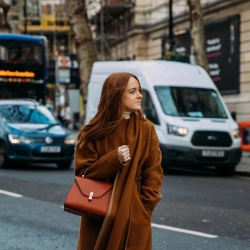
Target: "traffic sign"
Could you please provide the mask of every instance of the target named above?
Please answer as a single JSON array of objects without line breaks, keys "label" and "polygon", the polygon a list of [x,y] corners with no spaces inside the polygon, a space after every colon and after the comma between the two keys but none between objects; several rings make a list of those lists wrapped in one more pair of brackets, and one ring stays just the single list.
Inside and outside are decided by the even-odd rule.
[{"label": "traffic sign", "polygon": [[66,56],[59,56],[58,59],[58,67],[61,68],[70,68],[71,66],[71,64],[70,57]]}]

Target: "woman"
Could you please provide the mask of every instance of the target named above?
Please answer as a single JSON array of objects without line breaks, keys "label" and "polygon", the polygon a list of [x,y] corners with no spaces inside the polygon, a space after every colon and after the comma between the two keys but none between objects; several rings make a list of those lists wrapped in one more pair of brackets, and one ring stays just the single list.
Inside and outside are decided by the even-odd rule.
[{"label": "woman", "polygon": [[57,105],[55,113],[55,117],[62,123],[63,123],[63,117],[62,119],[61,112],[62,108],[60,104],[58,105]]},{"label": "woman", "polygon": [[145,119],[141,108],[141,102],[142,98],[141,87],[138,78],[132,74],[124,72],[120,73],[113,73],[106,79],[103,86],[97,114],[82,130],[79,134],[75,155],[75,174],[80,177],[84,173],[87,178],[100,179],[113,181],[117,173],[119,174],[115,190],[114,198],[111,205],[111,213],[105,217],[104,221],[100,220],[93,220],[82,217],[81,222],[77,250],[152,250],[151,216],[153,211],[157,203],[161,200],[161,196],[160,192],[162,183],[161,153],[159,147],[158,138],[152,123]]}]

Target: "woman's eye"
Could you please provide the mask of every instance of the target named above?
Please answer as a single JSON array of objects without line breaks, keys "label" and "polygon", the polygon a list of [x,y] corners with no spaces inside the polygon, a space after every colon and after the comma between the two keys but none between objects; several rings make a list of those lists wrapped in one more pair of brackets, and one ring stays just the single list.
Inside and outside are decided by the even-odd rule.
[{"label": "woman's eye", "polygon": [[135,93],[135,91],[130,91],[131,94]]}]

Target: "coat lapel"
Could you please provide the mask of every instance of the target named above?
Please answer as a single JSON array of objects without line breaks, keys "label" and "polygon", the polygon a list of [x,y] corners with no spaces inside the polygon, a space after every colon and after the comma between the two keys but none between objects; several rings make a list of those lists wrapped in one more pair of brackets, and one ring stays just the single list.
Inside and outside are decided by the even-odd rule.
[{"label": "coat lapel", "polygon": [[130,206],[135,177],[137,169],[141,154],[142,135],[141,120],[136,114],[132,113],[125,132],[125,142],[128,146],[129,144],[131,160],[124,166],[119,174],[119,177],[115,189],[112,202],[110,205],[110,213],[105,218],[94,250],[101,250],[105,249],[110,250],[119,249],[119,246],[129,222]]}]

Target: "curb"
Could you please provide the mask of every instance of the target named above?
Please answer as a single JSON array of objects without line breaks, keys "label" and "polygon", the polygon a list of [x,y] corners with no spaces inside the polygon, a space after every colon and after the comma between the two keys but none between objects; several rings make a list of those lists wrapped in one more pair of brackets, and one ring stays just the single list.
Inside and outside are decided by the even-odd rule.
[{"label": "curb", "polygon": [[249,166],[250,168],[250,152],[244,152],[242,153],[241,164],[245,164]]}]

